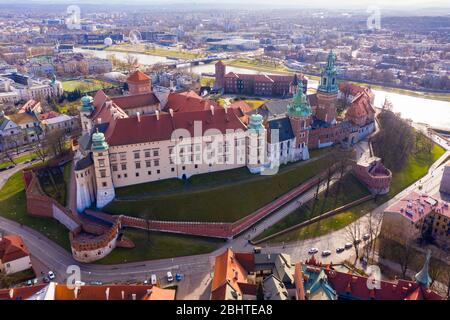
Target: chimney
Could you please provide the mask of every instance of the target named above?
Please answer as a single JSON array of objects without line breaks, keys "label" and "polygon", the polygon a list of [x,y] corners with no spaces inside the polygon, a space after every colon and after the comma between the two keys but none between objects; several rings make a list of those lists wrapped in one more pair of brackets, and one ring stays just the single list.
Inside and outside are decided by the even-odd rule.
[{"label": "chimney", "polygon": [[134,292],[132,295],[132,300],[136,300],[136,295]]},{"label": "chimney", "polygon": [[212,105],[210,105],[210,109],[213,116],[214,116],[214,106]]},{"label": "chimney", "polygon": [[172,108],[171,108],[170,107],[169,112],[171,116],[172,118],[174,114],[174,112]]},{"label": "chimney", "polygon": [[105,291],[106,296],[106,300],[109,300],[110,288],[108,287]]},{"label": "chimney", "polygon": [[123,301],[125,298],[125,294],[123,290],[121,292],[121,297]]},{"label": "chimney", "polygon": [[155,110],[155,112],[157,120],[159,120],[160,116],[159,110]]},{"label": "chimney", "polygon": [[138,122],[140,122],[141,118],[140,120],[140,112],[138,112],[136,113]]}]

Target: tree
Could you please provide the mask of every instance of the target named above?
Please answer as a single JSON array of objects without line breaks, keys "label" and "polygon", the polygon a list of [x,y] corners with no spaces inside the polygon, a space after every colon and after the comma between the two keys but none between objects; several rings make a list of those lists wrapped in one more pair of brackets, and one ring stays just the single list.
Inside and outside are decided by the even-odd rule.
[{"label": "tree", "polygon": [[10,288],[13,283],[12,279],[3,271],[0,271],[0,288]]},{"label": "tree", "polygon": [[353,245],[353,247],[355,251],[356,256],[355,260],[356,262],[359,257],[359,249],[361,234],[361,222],[360,220],[356,220],[356,221],[348,225],[345,229],[345,235],[349,242],[350,241]]},{"label": "tree", "polygon": [[368,260],[374,260],[375,253],[376,249],[376,245],[379,233],[381,229],[383,218],[384,212],[380,213],[376,213],[371,210],[367,216],[367,234],[369,235],[369,239],[367,244],[365,247],[365,254]]}]

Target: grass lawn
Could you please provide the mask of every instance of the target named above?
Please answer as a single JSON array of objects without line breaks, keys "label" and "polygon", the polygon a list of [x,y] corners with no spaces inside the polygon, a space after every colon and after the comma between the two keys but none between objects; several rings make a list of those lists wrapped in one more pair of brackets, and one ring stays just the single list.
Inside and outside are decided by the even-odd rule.
[{"label": "grass lawn", "polygon": [[70,102],[66,100],[63,103],[59,104],[56,105],[56,111],[59,113],[67,114],[70,110],[72,114],[79,111],[78,110],[78,109],[81,105],[80,99],[78,99],[78,100]]},{"label": "grass lawn", "polygon": [[187,51],[183,51],[176,49],[165,48],[161,47],[157,47],[151,48],[144,45],[137,45],[133,46],[127,45],[114,45],[104,49],[107,51],[116,51],[134,53],[148,54],[151,55],[168,57],[187,60],[201,57],[203,55],[193,52]]},{"label": "grass lawn", "polygon": [[[31,159],[32,158],[36,157],[37,156],[33,153],[28,153],[28,154],[21,156],[17,157],[13,157],[15,163],[18,164]],[[0,164],[0,168],[6,167],[12,164],[11,160]]]},{"label": "grass lawn", "polygon": [[254,110],[258,108],[262,105],[267,102],[267,100],[251,99],[244,99],[245,102],[252,107],[253,111]]},{"label": "grass lawn", "polygon": [[212,87],[214,86],[215,78],[211,77],[203,76],[200,78],[200,85],[203,86],[207,86]]},{"label": "grass lawn", "polygon": [[319,198],[315,206],[313,205],[314,201],[310,201],[267,229],[255,239],[261,239],[268,236],[292,226],[300,223],[338,207],[342,206],[370,194],[366,187],[360,183],[358,179],[351,174],[347,174],[343,179],[339,194],[337,194],[338,189],[336,183],[331,187],[328,198],[325,198],[325,192],[319,193]]},{"label": "grass lawn", "polygon": [[113,86],[111,83],[102,80],[96,79],[85,79],[81,80],[70,80],[62,81],[62,84],[64,91],[72,92],[78,90],[80,90],[82,93],[96,91]]},{"label": "grass lawn", "polygon": [[393,172],[393,177],[389,193],[383,196],[378,198],[376,202],[372,201],[366,202],[342,212],[335,216],[325,219],[313,224],[300,229],[291,231],[270,240],[269,242],[274,243],[285,241],[285,242],[305,239],[317,237],[333,231],[341,229],[378,206],[394,197],[398,193],[421,178],[427,173],[430,166],[445,153],[444,149],[435,143],[430,154],[424,151],[414,155],[410,155],[404,168],[401,170]]},{"label": "grass lawn", "polygon": [[47,171],[47,175],[40,178],[40,183],[44,192],[49,196],[53,198],[58,201],[61,205],[65,206],[66,204],[67,193],[70,176],[71,170],[72,162],[68,162],[61,171],[56,169]]},{"label": "grass lawn", "polygon": [[36,230],[41,233],[67,250],[70,251],[70,245],[68,231],[65,227],[56,220],[38,217],[29,216],[26,211],[26,201],[23,178],[21,170],[12,176],[11,176],[4,186],[0,191],[0,216],[17,222]]},{"label": "grass lawn", "polygon": [[165,233],[150,232],[150,237],[147,231],[129,228],[125,230],[124,235],[128,238],[133,241],[136,246],[133,249],[119,248],[114,249],[110,254],[96,263],[101,264],[117,264],[147,260],[160,259],[199,254],[208,253],[215,250],[222,241],[217,239],[205,238],[182,235],[177,235]]},{"label": "grass lawn", "polygon": [[257,60],[241,59],[237,59],[226,63],[228,64],[226,65],[245,68],[256,70],[264,72],[272,72],[281,73],[292,74],[284,65],[278,64],[273,63],[266,61],[261,62]]},{"label": "grass lawn", "polygon": [[[303,162],[298,162],[281,167],[278,174],[270,176],[252,175],[244,168],[195,176],[184,183],[177,179],[149,183],[116,189],[118,199],[106,206],[104,211],[113,214],[122,214],[141,217],[147,219],[194,221],[232,222],[244,217],[270,202],[328,167],[333,161],[332,156],[325,156],[321,158]],[[128,200],[120,200],[121,196],[129,196]],[[129,198],[133,195],[134,199]]]}]

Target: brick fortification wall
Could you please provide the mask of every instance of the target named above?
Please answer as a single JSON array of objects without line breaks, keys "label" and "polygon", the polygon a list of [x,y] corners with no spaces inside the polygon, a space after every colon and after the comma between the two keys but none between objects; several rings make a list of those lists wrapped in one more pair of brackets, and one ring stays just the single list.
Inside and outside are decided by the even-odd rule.
[{"label": "brick fortification wall", "polygon": [[[125,216],[121,216],[121,221],[123,226],[133,227],[147,230],[168,232],[210,237],[225,238],[231,238],[241,233],[269,215],[287,203],[291,201],[315,185],[322,179],[326,177],[328,171],[326,171],[310,179],[267,205],[257,210],[253,213],[235,222],[231,223],[197,222],[187,222],[167,221],[147,220],[140,218]],[[101,212],[90,210],[85,210],[86,214],[111,223],[118,217]]]},{"label": "brick fortification wall", "polygon": [[43,217],[56,219],[70,230],[69,235],[72,252],[74,259],[81,262],[91,262],[103,258],[115,248],[120,228],[120,217],[113,219],[111,227],[100,227],[92,223],[86,221],[82,221],[77,214],[73,214],[71,210],[61,205],[54,199],[46,195],[43,191],[35,172],[41,168],[23,171],[23,178],[25,182],[26,190],[27,213],[33,216]]}]

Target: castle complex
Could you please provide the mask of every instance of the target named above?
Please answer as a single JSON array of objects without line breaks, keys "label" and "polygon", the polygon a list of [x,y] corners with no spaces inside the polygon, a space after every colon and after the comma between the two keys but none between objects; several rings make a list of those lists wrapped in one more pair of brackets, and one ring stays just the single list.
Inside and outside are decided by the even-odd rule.
[{"label": "castle complex", "polygon": [[175,93],[157,93],[152,91],[150,78],[138,70],[128,78],[129,92],[123,96],[110,98],[101,90],[93,97],[86,96],[81,99],[80,115],[83,134],[76,143],[75,170],[77,186],[77,208],[80,212],[94,204],[100,209],[115,198],[115,188],[171,178],[187,179],[193,175],[242,167],[246,166],[251,173],[258,173],[283,163],[309,159],[309,149],[325,147],[340,143],[350,146],[374,131],[374,113],[371,94],[364,90],[354,98],[344,117],[339,118],[335,115],[338,92],[334,55],[331,51],[322,72],[321,80],[317,93],[307,96],[303,80],[293,77],[289,83],[293,97],[289,102],[282,117],[266,119],[262,114],[253,113],[246,120],[238,116],[236,108],[220,107],[213,101],[203,99],[193,92]]}]

